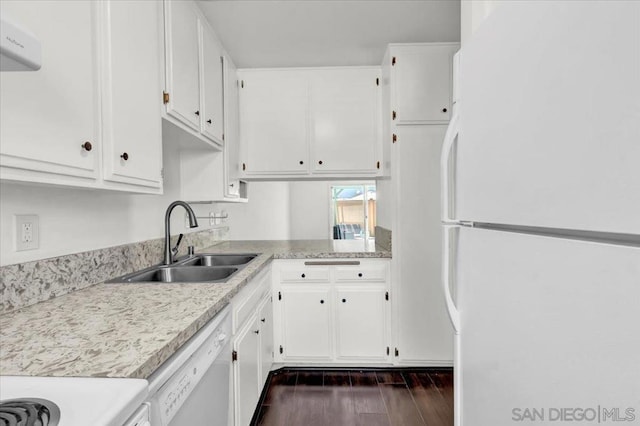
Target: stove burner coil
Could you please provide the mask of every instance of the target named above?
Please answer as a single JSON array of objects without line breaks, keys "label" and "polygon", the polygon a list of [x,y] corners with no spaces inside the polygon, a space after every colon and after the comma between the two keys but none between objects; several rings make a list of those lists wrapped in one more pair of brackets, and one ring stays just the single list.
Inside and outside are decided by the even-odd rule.
[{"label": "stove burner coil", "polygon": [[58,406],[54,403],[48,400],[35,398],[23,398],[19,399],[15,399],[0,401],[0,426],[54,426],[58,425],[60,417],[60,411]]}]

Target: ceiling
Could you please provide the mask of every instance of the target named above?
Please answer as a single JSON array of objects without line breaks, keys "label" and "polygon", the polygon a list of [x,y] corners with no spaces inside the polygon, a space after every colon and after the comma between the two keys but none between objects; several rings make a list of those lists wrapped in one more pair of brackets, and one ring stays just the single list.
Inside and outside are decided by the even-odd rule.
[{"label": "ceiling", "polygon": [[200,2],[203,11],[238,68],[376,65],[381,63],[387,43],[422,42],[451,42],[460,40],[460,0],[454,0],[341,0],[286,0],[282,1],[260,0],[209,0]]}]

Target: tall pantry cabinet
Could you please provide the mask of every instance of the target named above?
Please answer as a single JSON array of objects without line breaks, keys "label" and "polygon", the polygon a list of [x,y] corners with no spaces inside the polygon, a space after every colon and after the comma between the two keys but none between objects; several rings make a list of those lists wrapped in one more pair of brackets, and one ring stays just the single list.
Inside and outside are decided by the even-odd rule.
[{"label": "tall pantry cabinet", "polygon": [[385,179],[379,181],[380,193],[389,194],[385,198],[393,232],[392,257],[392,314],[394,342],[393,355],[395,364],[445,366],[453,364],[453,332],[446,312],[441,281],[440,170],[439,163],[442,143],[451,112],[452,96],[453,55],[459,48],[459,43],[422,43],[418,44],[393,44],[389,46],[382,64],[383,130],[386,163],[384,169]]}]

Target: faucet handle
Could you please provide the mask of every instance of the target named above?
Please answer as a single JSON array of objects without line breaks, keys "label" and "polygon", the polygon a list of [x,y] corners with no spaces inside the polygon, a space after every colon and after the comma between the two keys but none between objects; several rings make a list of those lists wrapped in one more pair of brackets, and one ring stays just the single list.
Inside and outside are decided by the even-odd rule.
[{"label": "faucet handle", "polygon": [[185,235],[181,233],[180,235],[179,233],[178,239],[174,248],[171,250],[174,255],[178,252],[180,244],[184,236]]}]

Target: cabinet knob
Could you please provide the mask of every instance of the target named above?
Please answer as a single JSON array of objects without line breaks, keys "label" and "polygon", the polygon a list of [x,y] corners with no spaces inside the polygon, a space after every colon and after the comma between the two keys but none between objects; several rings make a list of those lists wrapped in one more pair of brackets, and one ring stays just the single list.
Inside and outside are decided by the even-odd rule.
[{"label": "cabinet knob", "polygon": [[200,114],[200,111],[198,110],[197,112],[196,110],[194,114],[197,116],[201,115]]},{"label": "cabinet knob", "polygon": [[443,108],[442,111],[444,113],[445,113],[449,110],[447,108]]},{"label": "cabinet knob", "polygon": [[322,304],[324,304],[324,300],[321,299],[320,302]]},{"label": "cabinet knob", "polygon": [[299,164],[302,165],[304,164],[304,161],[300,160],[302,161],[299,161]]},{"label": "cabinet knob", "polygon": [[306,277],[306,274],[302,273],[304,274],[301,274],[301,277],[304,278]]},{"label": "cabinet knob", "polygon": [[212,120],[210,119],[208,120],[207,121],[208,124],[212,124]]},{"label": "cabinet knob", "polygon": [[255,335],[256,334],[259,334],[259,330],[254,330]]},{"label": "cabinet knob", "polygon": [[318,162],[319,165],[322,165],[323,163],[322,159],[321,161],[320,159]]},{"label": "cabinet knob", "polygon": [[342,303],[346,303],[346,299],[344,297],[342,300]]},{"label": "cabinet knob", "polygon": [[85,141],[81,146],[85,151],[91,151],[92,149],[92,145],[89,141]]},{"label": "cabinet knob", "polygon": [[125,161],[127,161],[129,158],[129,156],[127,152],[123,152],[125,153],[121,154],[120,158],[121,158]]},{"label": "cabinet knob", "polygon": [[232,183],[228,185],[231,187],[234,187],[234,184]]},{"label": "cabinet knob", "polygon": [[362,273],[358,273],[358,277],[362,277],[364,275]]},{"label": "cabinet knob", "polygon": [[266,318],[262,318],[261,321],[262,322],[264,323],[266,320]]}]

